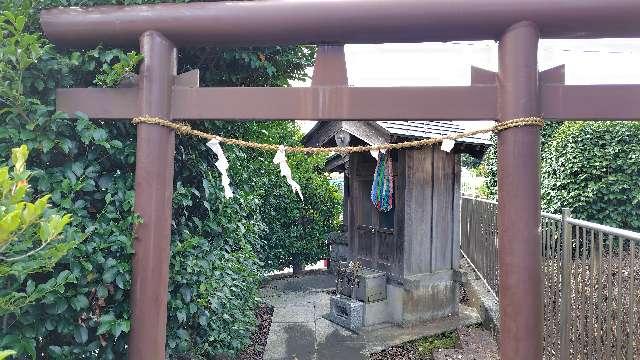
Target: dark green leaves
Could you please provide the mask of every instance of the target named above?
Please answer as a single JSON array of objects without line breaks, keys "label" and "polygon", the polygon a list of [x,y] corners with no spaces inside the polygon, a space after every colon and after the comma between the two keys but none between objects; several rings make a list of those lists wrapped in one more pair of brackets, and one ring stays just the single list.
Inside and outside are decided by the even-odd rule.
[{"label": "dark green leaves", "polygon": [[104,87],[113,87],[118,85],[121,81],[126,80],[125,76],[135,73],[138,63],[142,60],[143,56],[134,51],[126,53],[118,49],[114,49],[103,52],[100,58],[103,64],[100,72],[96,77],[95,84]]},{"label": "dark green leaves", "polygon": [[83,344],[87,342],[88,338],[88,331],[86,327],[82,325],[81,325],[76,326],[76,327],[73,335],[76,342]]},{"label": "dark green leaves", "polygon": [[567,122],[558,129],[543,152],[542,181],[542,201],[544,209],[558,214],[563,207],[571,208],[574,217],[611,226],[640,231],[640,188],[637,181],[640,176],[640,146],[637,141],[640,131],[640,122]]},{"label": "dark green leaves", "polygon": [[89,302],[86,296],[82,295],[77,295],[70,300],[70,305],[77,311],[88,308],[89,304]]}]

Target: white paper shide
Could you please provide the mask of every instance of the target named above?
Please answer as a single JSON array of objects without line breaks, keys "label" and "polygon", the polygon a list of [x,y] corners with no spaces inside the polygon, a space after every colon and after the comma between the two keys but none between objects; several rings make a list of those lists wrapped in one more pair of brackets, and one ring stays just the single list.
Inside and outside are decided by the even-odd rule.
[{"label": "white paper shide", "polygon": [[292,179],[292,173],[290,168],[287,162],[285,153],[285,149],[283,145],[280,145],[276,154],[273,160],[273,163],[280,166],[280,171],[282,176],[284,176],[294,192],[298,194],[302,200],[304,200],[301,191],[301,189],[298,183]]},{"label": "white paper shide", "polygon": [[445,139],[442,141],[441,150],[442,150],[446,152],[450,152],[453,148],[455,145],[455,140],[449,139]]},{"label": "white paper shide", "polygon": [[230,186],[230,179],[227,171],[229,167],[229,164],[225,155],[222,149],[218,140],[212,139],[207,144],[214,152],[217,155],[218,159],[215,164],[221,174],[221,182],[224,189],[224,195],[226,198],[230,198],[234,195]]}]

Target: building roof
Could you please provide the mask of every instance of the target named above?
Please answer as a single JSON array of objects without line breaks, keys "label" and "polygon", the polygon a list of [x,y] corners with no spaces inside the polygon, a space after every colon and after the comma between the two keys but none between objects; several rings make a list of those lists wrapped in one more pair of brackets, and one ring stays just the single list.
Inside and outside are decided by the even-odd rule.
[{"label": "building roof", "polygon": [[[335,135],[341,132],[345,132],[367,144],[397,143],[408,140],[430,138],[463,132],[471,129],[467,122],[455,121],[320,121],[304,136],[303,141],[304,146],[336,146]],[[489,134],[480,134],[458,139],[456,143],[463,144],[484,150],[491,142]]]},{"label": "building roof", "polygon": [[[452,133],[460,133],[471,129],[463,123],[451,121],[378,121],[375,123],[385,129],[389,134],[401,137],[412,138],[430,138],[448,135]],[[480,134],[463,138],[456,141],[470,144],[483,145],[490,145],[491,143],[489,134]]]}]

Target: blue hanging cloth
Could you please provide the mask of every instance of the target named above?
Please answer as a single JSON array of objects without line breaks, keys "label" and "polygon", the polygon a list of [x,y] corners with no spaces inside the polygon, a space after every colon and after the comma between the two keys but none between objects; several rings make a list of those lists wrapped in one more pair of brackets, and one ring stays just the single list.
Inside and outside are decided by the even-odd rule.
[{"label": "blue hanging cloth", "polygon": [[391,156],[383,152],[379,152],[371,190],[371,200],[373,204],[379,211],[384,212],[390,211],[393,206],[393,166]]}]

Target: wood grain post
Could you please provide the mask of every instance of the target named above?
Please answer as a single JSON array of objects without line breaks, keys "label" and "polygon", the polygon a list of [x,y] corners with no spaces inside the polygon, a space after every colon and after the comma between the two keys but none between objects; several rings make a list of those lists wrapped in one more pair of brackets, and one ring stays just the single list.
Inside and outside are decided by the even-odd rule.
[{"label": "wood grain post", "polygon": [[[136,190],[135,211],[141,216],[143,222],[137,226],[134,245],[132,294],[131,301],[132,322],[129,344],[129,360],[164,360],[165,356],[169,261],[175,142],[175,132],[165,127],[147,124],[138,124],[137,129],[135,192]],[[140,38],[140,46],[144,59],[140,70],[138,99],[141,114],[169,119],[171,112],[171,94],[176,71],[177,59],[175,46],[159,32],[149,31],[142,34]]]},{"label": "wood grain post", "polygon": [[[534,125],[504,130],[498,136],[498,190],[499,282],[500,320],[501,325],[500,354],[502,360],[540,360],[542,356],[542,290],[540,229],[540,129]],[[501,37],[499,45],[498,101],[499,107],[499,122],[522,117],[539,116],[537,52],[539,33],[537,26],[531,22],[520,22],[508,28]]]}]

